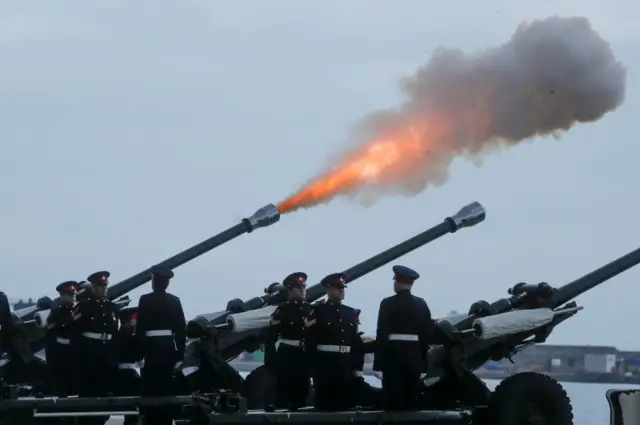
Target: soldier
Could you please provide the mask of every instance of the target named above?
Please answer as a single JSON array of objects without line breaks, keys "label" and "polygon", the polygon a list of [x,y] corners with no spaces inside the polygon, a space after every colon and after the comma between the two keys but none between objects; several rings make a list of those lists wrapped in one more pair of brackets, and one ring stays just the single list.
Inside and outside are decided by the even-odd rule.
[{"label": "soldier", "polygon": [[[186,342],[186,322],[182,306],[179,298],[166,292],[170,280],[175,274],[169,269],[158,265],[151,268],[153,292],[140,296],[136,336],[144,358],[144,364],[142,370],[142,396],[165,396],[173,394],[174,379],[173,374],[176,363],[183,360]],[[151,425],[173,424],[172,411],[160,407],[143,411],[144,423]]]},{"label": "soldier", "polygon": [[426,371],[426,358],[429,341],[434,325],[430,311],[424,299],[411,295],[412,284],[419,278],[419,274],[410,268],[402,266],[394,266],[394,289],[397,295],[383,299],[379,309],[373,370],[383,372],[383,387],[386,410],[404,410],[416,408],[421,387],[420,377],[422,373]]},{"label": "soldier", "polygon": [[354,397],[356,389],[354,373],[358,365],[359,348],[360,340],[358,333],[358,311],[342,304],[346,283],[346,276],[341,273],[335,273],[325,277],[320,283],[325,287],[328,299],[325,303],[314,306],[314,314],[315,322],[309,329],[307,349],[309,353],[315,391],[315,407],[324,410],[341,410],[348,409],[355,401]]},{"label": "soldier", "polygon": [[0,355],[7,351],[12,351],[16,331],[11,312],[11,306],[5,293],[0,291],[0,344],[1,342],[0,351]]},{"label": "soldier", "polygon": [[[116,378],[116,394],[119,396],[135,396],[140,394],[140,375],[138,371],[137,364],[139,357],[139,350],[137,345],[136,330],[138,307],[129,307],[120,310],[119,318],[122,325],[118,334],[119,358],[118,370]],[[138,415],[126,415],[124,420],[123,425],[133,425],[138,424]]]},{"label": "soldier", "polygon": [[51,310],[46,322],[46,344],[45,349],[46,361],[53,379],[53,394],[61,397],[66,397],[71,394],[75,394],[77,377],[75,351],[71,344],[74,323],[73,312],[77,287],[77,281],[67,281],[58,285],[56,289],[59,294],[59,304]]},{"label": "soldier", "polygon": [[[311,306],[305,302],[307,274],[300,272],[290,274],[284,279],[283,284],[288,290],[288,301],[275,309],[272,315],[265,343],[265,366],[270,373],[277,378],[277,405],[286,405],[289,409],[294,410],[305,406],[309,390],[309,374],[306,355],[304,349],[304,342],[307,328],[313,324]],[[280,338],[279,346],[276,351],[275,343]]]},{"label": "soldier", "polygon": [[[9,361],[3,368],[3,378],[5,382],[15,384],[27,381],[38,381],[32,372],[38,368],[36,364],[32,363],[35,359],[26,340],[25,332],[16,326],[12,312],[12,307],[8,300],[7,295],[0,291],[0,355],[7,353]],[[43,365],[45,369],[41,375],[46,375],[46,366]],[[37,362],[41,362],[38,358]]]},{"label": "soldier", "polygon": [[[108,396],[114,389],[113,378],[117,371],[118,354],[117,339],[117,334],[119,326],[118,313],[119,307],[107,298],[108,286],[110,274],[108,271],[101,271],[90,275],[87,279],[91,284],[91,294],[77,303],[74,310],[74,328],[72,344],[77,348],[79,371],[79,396],[84,397],[99,397]],[[77,419],[79,424],[104,424],[109,417],[86,417]]]}]

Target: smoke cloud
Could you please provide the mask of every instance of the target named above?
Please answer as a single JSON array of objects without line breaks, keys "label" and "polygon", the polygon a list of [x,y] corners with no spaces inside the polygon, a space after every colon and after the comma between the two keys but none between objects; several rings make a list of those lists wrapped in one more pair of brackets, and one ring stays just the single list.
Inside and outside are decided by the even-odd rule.
[{"label": "smoke cloud", "polygon": [[608,42],[597,33],[585,17],[551,17],[546,19],[521,24],[507,43],[472,56],[456,49],[441,48],[412,76],[403,80],[401,86],[406,99],[399,108],[374,112],[363,119],[354,138],[361,141],[328,171],[308,184],[288,201],[287,208],[296,209],[326,202],[338,195],[357,196],[361,201],[371,202],[383,192],[403,193],[412,196],[430,186],[446,183],[450,163],[458,156],[466,156],[477,162],[483,154],[539,136],[557,137],[577,123],[595,121],[619,107],[624,101],[626,85],[626,69],[615,57]]},{"label": "smoke cloud", "polygon": [[412,166],[414,172],[398,180],[385,180],[381,183],[397,186],[411,193],[421,192],[429,183],[440,184],[446,182],[448,166],[456,156],[481,154],[505,146],[512,145],[537,136],[559,136],[577,123],[594,122],[624,103],[626,84],[626,69],[615,57],[610,45],[592,27],[585,17],[551,17],[544,20],[520,24],[508,43],[476,55],[467,55],[460,50],[443,48],[437,50],[426,64],[401,84],[407,100],[398,110],[379,111],[367,117],[361,127],[367,140],[373,140],[400,132],[409,127],[421,129],[432,127],[432,120],[442,122],[447,129],[440,133],[437,143],[430,139],[430,131],[425,132],[424,146],[427,150],[421,158],[413,158],[422,162]]}]

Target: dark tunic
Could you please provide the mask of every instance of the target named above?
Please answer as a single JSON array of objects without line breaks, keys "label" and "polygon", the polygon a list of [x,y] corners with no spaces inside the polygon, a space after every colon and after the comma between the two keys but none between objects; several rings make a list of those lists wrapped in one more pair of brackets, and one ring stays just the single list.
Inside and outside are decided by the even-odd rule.
[{"label": "dark tunic", "polygon": [[354,373],[359,366],[361,341],[358,332],[358,311],[342,304],[332,301],[328,301],[314,306],[314,315],[315,321],[309,329],[307,346],[313,373],[315,392],[315,401],[316,407],[325,410],[338,410],[345,409],[354,403],[355,389],[355,378]]},{"label": "dark tunic", "polygon": [[400,291],[396,295],[383,299],[380,305],[376,338],[376,347],[373,370],[383,371],[383,386],[387,402],[387,407],[392,410],[409,409],[416,407],[421,388],[420,375],[426,371],[426,358],[430,337],[433,332],[435,324],[431,317],[431,313],[424,299],[414,296],[408,291]]},{"label": "dark tunic", "polygon": [[[311,305],[305,302],[297,301],[289,301],[280,306],[273,312],[265,343],[265,366],[276,377],[277,385],[277,399],[276,404],[295,408],[305,406],[309,388],[309,371],[304,346],[308,327],[313,324],[312,309]],[[276,350],[276,342],[280,339],[279,345]]]}]

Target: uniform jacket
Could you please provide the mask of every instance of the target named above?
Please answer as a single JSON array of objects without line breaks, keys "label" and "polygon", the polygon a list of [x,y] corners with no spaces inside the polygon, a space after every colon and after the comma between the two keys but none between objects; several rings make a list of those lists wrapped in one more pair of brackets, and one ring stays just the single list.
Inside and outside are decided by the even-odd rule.
[{"label": "uniform jacket", "polygon": [[72,356],[72,347],[71,342],[73,338],[74,324],[73,316],[74,308],[72,305],[57,305],[50,313],[46,322],[46,343],[45,350],[47,363],[55,367],[56,363],[64,361],[75,362]]},{"label": "uniform jacket", "polygon": [[[376,339],[376,345],[373,369],[384,373],[391,372],[421,373],[426,371],[426,355],[435,324],[431,317],[431,312],[424,299],[414,296],[408,291],[400,291],[396,295],[383,299],[379,308]],[[409,335],[416,335],[419,341],[399,341],[389,340],[389,336],[394,334]]]},{"label": "uniform jacket", "polygon": [[[306,360],[304,345],[307,338],[308,328],[313,325],[312,306],[304,301],[290,301],[278,306],[272,314],[265,342],[265,364],[272,372],[279,366],[284,366],[291,361],[295,363],[290,366],[295,367],[301,367],[305,366]],[[277,351],[275,345],[278,338],[291,341],[300,341],[301,347],[293,347],[281,342]]]},{"label": "uniform jacket", "polygon": [[[139,301],[136,334],[141,353],[145,360],[145,364],[174,364],[183,359],[186,345],[186,321],[180,299],[174,295],[163,291],[154,291],[154,292],[142,295]],[[170,330],[174,337],[148,337],[147,332],[155,330]]]},{"label": "uniform jacket", "polygon": [[[341,374],[348,373],[350,374],[358,368],[361,341],[358,332],[358,311],[341,303],[328,301],[313,306],[312,315],[313,321],[308,331],[307,340],[307,351],[309,356],[311,368],[317,373],[323,374],[329,371]],[[342,346],[343,352],[322,351],[323,346],[332,350]]]},{"label": "uniform jacket", "polygon": [[15,335],[15,326],[12,319],[10,305],[7,296],[2,292],[0,292],[0,339],[1,341],[0,354],[4,351],[10,349]]},{"label": "uniform jacket", "polygon": [[73,330],[74,343],[77,342],[81,345],[88,342],[100,342],[99,340],[83,336],[84,332],[105,335],[111,335],[110,339],[104,341],[105,344],[114,343],[117,341],[117,335],[119,328],[119,317],[118,319],[119,307],[107,298],[99,298],[92,295],[81,300],[75,305],[72,317],[74,321]]}]

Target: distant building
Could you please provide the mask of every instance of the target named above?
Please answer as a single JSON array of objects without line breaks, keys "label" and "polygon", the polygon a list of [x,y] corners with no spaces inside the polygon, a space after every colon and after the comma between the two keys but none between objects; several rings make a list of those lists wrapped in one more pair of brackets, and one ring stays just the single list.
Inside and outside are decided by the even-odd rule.
[{"label": "distant building", "polygon": [[13,301],[11,302],[14,309],[14,310],[18,310],[24,308],[30,307],[36,305],[36,301],[35,301],[31,298],[26,299],[28,300],[23,300],[21,299],[17,301]]},{"label": "distant building", "polygon": [[582,346],[538,344],[527,348],[513,357],[515,366],[506,360],[500,361],[514,371],[521,370],[532,370],[559,374],[592,373],[611,373],[616,367],[619,352],[615,347],[605,346]]}]

